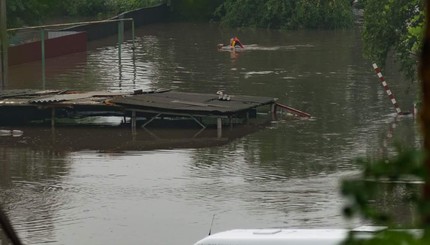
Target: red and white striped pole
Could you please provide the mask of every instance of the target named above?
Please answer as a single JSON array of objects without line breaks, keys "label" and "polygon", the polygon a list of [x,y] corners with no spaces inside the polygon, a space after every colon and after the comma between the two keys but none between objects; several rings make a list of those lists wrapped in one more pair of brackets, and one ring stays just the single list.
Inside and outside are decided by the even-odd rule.
[{"label": "red and white striped pole", "polygon": [[397,124],[399,120],[399,118],[400,117],[396,116],[391,123],[387,133],[385,136],[385,138],[383,139],[381,152],[383,157],[387,157],[388,147],[388,143],[393,137],[394,130],[397,128]]},{"label": "red and white striped pole", "polygon": [[399,107],[395,98],[393,94],[389,88],[381,72],[381,70],[374,62],[373,67],[382,84],[390,100],[394,106],[396,111],[398,115],[401,115],[402,113],[400,107]]}]

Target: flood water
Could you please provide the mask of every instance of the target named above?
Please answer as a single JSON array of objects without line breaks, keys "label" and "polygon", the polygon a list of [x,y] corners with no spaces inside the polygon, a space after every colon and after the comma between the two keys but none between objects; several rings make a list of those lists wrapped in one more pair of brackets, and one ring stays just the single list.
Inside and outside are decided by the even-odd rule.
[{"label": "flood water", "polygon": [[[172,89],[185,92],[215,93],[221,89],[232,95],[239,94],[279,98],[279,102],[312,114],[312,120],[284,117],[257,130],[235,131],[223,141],[212,142],[212,131],[190,144],[198,130],[164,130],[148,132],[140,128],[136,141],[128,129],[116,128],[24,127],[8,127],[1,130],[17,130],[18,135],[6,134],[0,137],[0,202],[25,244],[191,244],[207,235],[210,229],[215,232],[236,228],[328,228],[354,227],[365,223],[359,219],[345,220],[341,212],[345,201],[338,192],[341,179],[353,177],[360,172],[353,160],[359,157],[393,155],[395,142],[418,148],[421,142],[416,123],[412,117],[396,118],[394,109],[373,70],[371,62],[362,58],[362,47],[358,30],[338,31],[297,31],[237,30],[223,29],[214,24],[184,24],[152,24],[136,30],[135,53],[130,38],[122,45],[123,56],[119,67],[117,36],[89,43],[88,52],[47,59],[46,82],[42,81],[41,64],[37,62],[10,67],[7,89],[63,89],[129,91],[136,89]],[[384,76],[403,110],[410,110],[416,97],[416,85],[403,80],[391,66],[384,71]],[[237,35],[245,45],[251,45],[246,51],[233,53],[216,49],[217,43],[227,43],[231,35]],[[395,197],[387,199],[382,204],[394,210]],[[409,213],[408,207],[400,207],[403,213]],[[405,222],[412,218],[405,214]]]}]

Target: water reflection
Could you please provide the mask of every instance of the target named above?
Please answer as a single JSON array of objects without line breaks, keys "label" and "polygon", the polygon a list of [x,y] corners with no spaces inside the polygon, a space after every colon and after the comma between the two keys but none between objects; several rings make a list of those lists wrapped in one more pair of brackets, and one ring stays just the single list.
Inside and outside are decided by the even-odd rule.
[{"label": "water reflection", "polygon": [[[69,152],[92,150],[103,152],[116,152],[139,151],[158,149],[167,149],[190,148],[212,147],[226,144],[236,139],[257,131],[263,128],[264,124],[258,125],[247,125],[237,126],[233,128],[224,128],[222,137],[218,137],[218,133],[216,129],[212,128],[203,128],[194,127],[187,129],[142,128],[132,131],[129,125],[119,126],[104,126],[106,127],[83,125],[75,127],[71,126],[60,126],[56,128],[42,127],[30,127],[15,129],[2,129],[1,132],[10,132],[7,134],[0,135],[0,147],[6,147],[9,149],[17,149],[21,148],[28,149],[40,150],[44,152],[65,154]],[[18,134],[12,134],[12,132],[21,132]]]},{"label": "water reflection", "polygon": [[68,201],[67,197],[63,195],[64,191],[61,186],[64,177],[68,174],[69,170],[68,161],[66,155],[55,152],[49,149],[41,151],[35,151],[10,147],[0,147],[0,161],[1,165],[0,172],[1,180],[0,184],[3,191],[0,194],[0,199],[5,210],[9,214],[17,232],[28,239],[34,244],[48,241],[53,239],[54,225],[54,214],[65,205]]}]

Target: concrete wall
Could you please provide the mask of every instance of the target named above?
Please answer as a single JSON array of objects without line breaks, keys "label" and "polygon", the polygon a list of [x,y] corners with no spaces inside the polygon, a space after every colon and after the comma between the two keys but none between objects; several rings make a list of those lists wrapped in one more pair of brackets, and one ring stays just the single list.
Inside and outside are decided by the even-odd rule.
[{"label": "concrete wall", "polygon": [[[49,39],[45,39],[45,57],[50,58],[73,53],[82,52],[87,51],[87,36],[85,32],[80,32],[72,34]],[[24,63],[40,60],[42,56],[41,53],[41,41],[35,41],[31,42],[9,47],[8,52],[8,60],[9,66]]]}]

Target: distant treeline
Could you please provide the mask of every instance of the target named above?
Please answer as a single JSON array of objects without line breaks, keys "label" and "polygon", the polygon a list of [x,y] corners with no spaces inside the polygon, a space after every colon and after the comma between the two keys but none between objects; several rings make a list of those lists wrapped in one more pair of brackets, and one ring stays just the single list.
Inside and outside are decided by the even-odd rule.
[{"label": "distant treeline", "polygon": [[15,0],[7,2],[8,18],[8,27],[16,27],[26,25],[38,24],[48,19],[63,17],[88,17],[100,19],[138,8],[152,6],[162,3],[167,3],[170,7],[172,20],[203,21],[218,21],[225,25],[233,27],[251,27],[281,29],[320,28],[328,29],[349,27],[352,23],[352,15],[351,0],[70,0],[66,1],[50,0]]},{"label": "distant treeline", "polygon": [[19,27],[26,25],[31,25],[40,24],[47,20],[59,18],[80,18],[103,19],[122,12],[132,10],[138,8],[152,6],[166,2],[166,0],[69,0],[65,1],[51,0],[14,0],[12,1],[7,1],[7,21],[8,28]]},{"label": "distant treeline", "polygon": [[345,28],[351,26],[353,20],[351,0],[170,0],[171,6],[175,19],[198,20],[210,20],[219,21],[226,26],[235,27],[250,27],[280,29],[321,28],[326,29]]},{"label": "distant treeline", "polygon": [[253,27],[279,29],[296,29],[305,28],[307,29],[314,28],[332,29],[349,27],[353,23],[352,6],[351,0],[225,0],[223,4],[218,8],[216,14],[220,19],[223,24],[236,27]]}]

